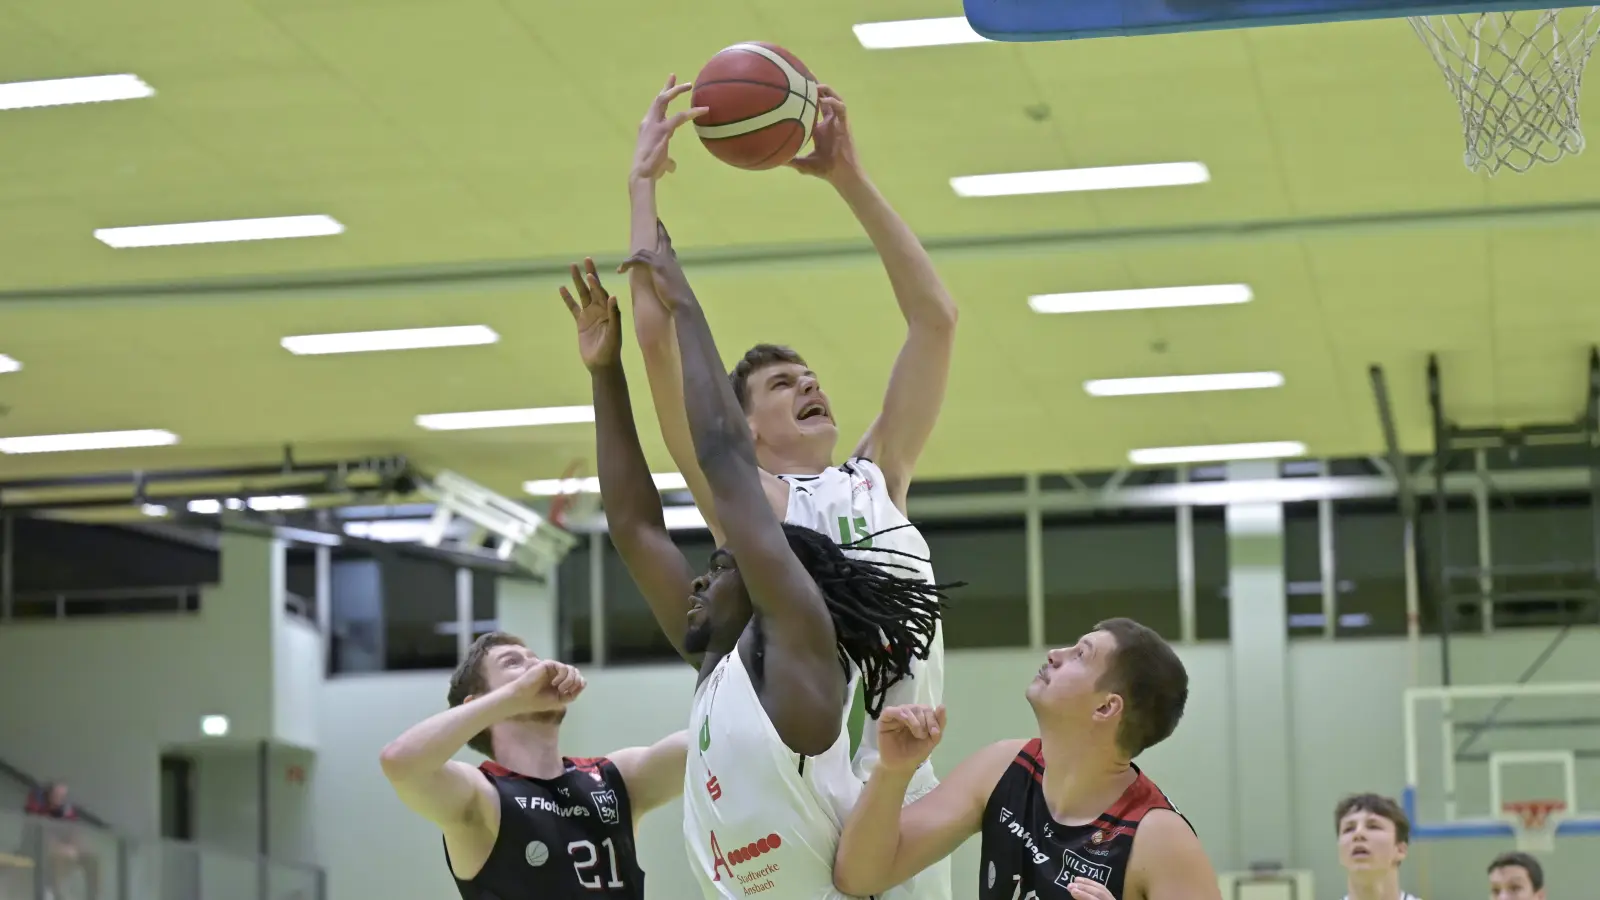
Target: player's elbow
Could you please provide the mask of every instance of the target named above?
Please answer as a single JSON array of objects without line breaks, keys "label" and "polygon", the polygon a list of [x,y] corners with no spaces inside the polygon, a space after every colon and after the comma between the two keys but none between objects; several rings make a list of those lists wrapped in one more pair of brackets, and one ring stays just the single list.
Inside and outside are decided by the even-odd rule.
[{"label": "player's elbow", "polygon": [[403,742],[397,739],[385,746],[379,755],[379,763],[385,777],[392,783],[397,784],[415,778],[417,771],[416,761]]},{"label": "player's elbow", "polygon": [[848,896],[859,897],[875,896],[883,893],[893,886],[890,882],[862,866],[863,861],[852,858],[843,845],[836,857],[833,875],[835,889]]}]

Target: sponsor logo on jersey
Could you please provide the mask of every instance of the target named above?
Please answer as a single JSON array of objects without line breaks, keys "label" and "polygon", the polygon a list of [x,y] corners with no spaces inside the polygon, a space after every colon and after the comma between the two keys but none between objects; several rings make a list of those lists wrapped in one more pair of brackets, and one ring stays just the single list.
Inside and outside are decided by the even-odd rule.
[{"label": "sponsor logo on jersey", "polygon": [[1087,878],[1102,884],[1108,884],[1111,876],[1111,867],[1105,864],[1093,862],[1069,850],[1063,852],[1062,869],[1054,883],[1065,888],[1075,877]]},{"label": "sponsor logo on jersey", "polygon": [[1012,835],[1021,841],[1032,857],[1033,862],[1037,865],[1043,865],[1049,862],[1050,858],[1039,849],[1030,833],[1018,822],[1014,820],[1014,815],[1008,808],[1002,807],[1000,814],[999,821],[1003,828]]},{"label": "sponsor logo on jersey", "polygon": [[710,717],[708,713],[701,726],[698,739],[699,750],[703,754],[708,751],[711,745]]},{"label": "sponsor logo on jersey", "polygon": [[539,867],[545,864],[549,858],[549,851],[546,845],[540,841],[535,840],[527,844],[525,850],[525,858],[528,864],[533,867]]},{"label": "sponsor logo on jersey", "polygon": [[599,819],[602,823],[614,825],[620,823],[619,806],[617,796],[614,790],[591,792],[590,796],[594,803],[599,815]]},{"label": "sponsor logo on jersey", "polygon": [[722,795],[722,790],[719,782],[715,775],[711,775],[705,784],[708,795],[714,804]]},{"label": "sponsor logo on jersey", "polygon": [[710,831],[709,838],[713,859],[713,882],[720,882],[725,869],[729,878],[738,884],[744,896],[753,896],[773,889],[781,866],[777,862],[757,863],[754,868],[744,869],[760,857],[781,847],[783,842],[780,835],[772,833],[742,847],[736,848],[724,855],[719,845],[715,832]]},{"label": "sponsor logo on jersey", "polygon": [[575,817],[586,817],[590,815],[590,811],[582,805],[563,806],[547,798],[535,796],[536,797],[515,797],[516,801],[521,808],[529,810],[547,812],[566,818]]},{"label": "sponsor logo on jersey", "polygon": [[570,791],[567,787],[559,786],[555,789],[559,795],[564,798],[570,798]]},{"label": "sponsor logo on jersey", "polygon": [[870,493],[874,486],[874,484],[870,477],[863,476],[852,486],[852,497],[865,493]]}]

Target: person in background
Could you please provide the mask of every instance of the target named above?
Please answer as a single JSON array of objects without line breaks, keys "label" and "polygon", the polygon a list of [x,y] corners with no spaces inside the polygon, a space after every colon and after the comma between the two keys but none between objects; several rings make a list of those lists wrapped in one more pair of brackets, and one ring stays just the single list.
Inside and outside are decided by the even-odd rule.
[{"label": "person in background", "polygon": [[1540,863],[1531,855],[1517,850],[1497,855],[1488,866],[1489,894],[1490,900],[1546,900],[1544,872]]},{"label": "person in background", "polygon": [[99,870],[98,859],[92,850],[84,848],[79,839],[77,823],[79,819],[78,810],[70,803],[68,786],[55,781],[46,784],[30,793],[25,808],[27,815],[49,820],[40,824],[39,835],[43,873],[48,888],[57,900],[68,896],[64,889],[67,880],[76,872],[83,872],[84,900],[99,900]]},{"label": "person in background", "polygon": [[1347,892],[1345,900],[1421,900],[1399,888],[1399,870],[1407,854],[1411,826],[1405,812],[1395,800],[1376,794],[1366,793],[1349,796],[1340,801],[1335,808],[1335,820],[1339,846],[1340,862],[1347,872]]}]

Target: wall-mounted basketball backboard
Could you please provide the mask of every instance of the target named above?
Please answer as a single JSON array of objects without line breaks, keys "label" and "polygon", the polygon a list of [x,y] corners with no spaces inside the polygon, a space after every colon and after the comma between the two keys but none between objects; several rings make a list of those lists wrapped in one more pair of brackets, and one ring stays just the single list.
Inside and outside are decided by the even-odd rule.
[{"label": "wall-mounted basketball backboard", "polygon": [[1435,60],[1461,110],[1466,149],[1462,157],[1467,169],[1492,175],[1503,168],[1520,173],[1583,151],[1585,144],[1577,106],[1582,72],[1600,36],[1600,7],[1549,8],[1549,1],[1433,2],[1426,0],[1067,0],[963,0],[967,23],[980,35],[994,41],[1047,41],[1406,17]]},{"label": "wall-mounted basketball backboard", "polygon": [[1464,3],[1460,2],[1418,2],[1414,0],[1073,0],[964,0],[965,17],[977,33],[994,41],[1048,41],[1280,25],[1322,23],[1354,20],[1548,8],[1549,3],[1525,2]]},{"label": "wall-mounted basketball backboard", "polygon": [[1600,682],[1413,687],[1405,691],[1406,786],[1403,801],[1412,825],[1413,841],[1513,837],[1526,852],[1554,852],[1556,838],[1583,835],[1600,836]]}]

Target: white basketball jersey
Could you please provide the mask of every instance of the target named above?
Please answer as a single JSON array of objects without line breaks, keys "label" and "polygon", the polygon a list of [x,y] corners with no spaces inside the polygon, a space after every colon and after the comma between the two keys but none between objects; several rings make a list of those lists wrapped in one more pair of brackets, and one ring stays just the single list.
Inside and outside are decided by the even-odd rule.
[{"label": "white basketball jersey", "polygon": [[737,650],[723,658],[709,677],[697,688],[692,708],[689,733],[693,742],[686,766],[684,832],[691,863],[706,898],[742,898],[760,895],[764,900],[840,900],[845,897],[833,887],[833,864],[843,821],[861,793],[860,781],[852,773],[843,714],[838,741],[821,756],[803,757],[787,748],[768,718]]},{"label": "white basketball jersey", "polygon": [[[786,521],[823,532],[842,544],[862,542],[862,549],[846,551],[853,557],[868,561],[908,567],[890,570],[904,577],[918,577],[932,584],[935,580],[927,541],[891,501],[882,471],[872,461],[855,457],[840,466],[831,467],[814,476],[782,475],[790,487]],[[885,706],[912,704],[938,706],[943,702],[943,648],[942,624],[936,630],[927,660],[913,660],[911,676],[896,683],[888,691]],[[947,857],[904,885],[917,900],[945,900],[951,896],[950,861]],[[879,757],[876,721],[867,721],[854,762],[855,774],[863,781],[870,777]],[[930,760],[917,770],[908,788],[906,803],[912,802],[938,785]],[[895,553],[876,552],[868,547],[899,551]]]}]

